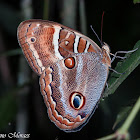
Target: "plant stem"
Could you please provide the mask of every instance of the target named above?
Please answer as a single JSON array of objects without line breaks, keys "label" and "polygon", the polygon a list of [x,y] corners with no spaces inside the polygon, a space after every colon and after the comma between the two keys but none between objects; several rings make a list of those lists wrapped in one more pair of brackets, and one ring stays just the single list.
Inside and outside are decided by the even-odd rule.
[{"label": "plant stem", "polygon": [[44,4],[43,17],[44,20],[47,20],[48,18],[49,12],[48,14],[49,10],[49,0],[44,0]]},{"label": "plant stem", "polygon": [[112,134],[98,139],[99,140],[109,140],[115,138],[122,139],[120,138],[128,139],[126,138],[130,139],[129,138],[128,130],[130,126],[135,118],[137,114],[140,109],[140,97],[139,97],[133,108],[131,112],[125,121],[121,128],[119,128],[116,132]]},{"label": "plant stem", "polygon": [[87,35],[87,29],[86,20],[87,22],[86,18],[86,14],[85,10],[86,12],[85,7],[85,0],[80,0],[79,3],[79,12],[80,18],[81,28],[81,32],[86,35]]},{"label": "plant stem", "polygon": [[131,112],[128,117],[125,121],[123,125],[119,130],[120,131],[124,132],[128,131],[129,128],[133,121],[136,116],[136,115],[140,109],[140,97],[139,97]]},{"label": "plant stem", "polygon": [[[64,25],[74,29],[76,29],[76,20],[77,6],[76,7],[77,0],[71,0],[67,1],[69,0],[64,0],[63,3],[63,12],[62,10],[63,15],[62,20],[62,24],[64,24]],[[74,12],[71,12],[72,11]]]}]

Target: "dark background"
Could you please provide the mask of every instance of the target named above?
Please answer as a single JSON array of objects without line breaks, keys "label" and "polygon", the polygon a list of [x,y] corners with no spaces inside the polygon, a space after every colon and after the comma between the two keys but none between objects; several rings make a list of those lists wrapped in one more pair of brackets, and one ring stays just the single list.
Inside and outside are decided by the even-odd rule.
[{"label": "dark background", "polygon": [[[43,101],[43,99],[40,93],[38,78],[31,70],[25,60],[19,46],[17,39],[17,28],[21,21],[31,18],[42,19],[45,17],[45,10],[49,13],[47,13],[46,19],[61,23],[63,24],[63,20],[66,18],[63,9],[63,3],[69,0],[50,0],[47,6],[48,9],[44,9],[44,1],[32,0],[30,6],[32,12],[28,18],[28,10],[21,7],[21,3],[27,0],[6,0],[8,1],[2,0],[0,2],[0,134],[7,134],[10,132],[30,133],[30,139],[38,138],[39,139],[46,140],[81,139],[96,139],[113,133],[124,122],[122,121],[113,131],[112,128],[117,116],[121,109],[127,106],[132,107],[139,96],[140,92],[139,82],[140,76],[140,66],[137,67],[120,86],[115,93],[106,98],[105,101],[101,102],[98,108],[88,123],[80,132],[72,133],[66,133],[58,129],[49,119],[47,114],[47,110]],[[85,18],[87,33],[88,36],[100,45],[100,44],[91,30],[89,25],[92,25],[100,38],[101,26],[101,18],[103,11],[105,11],[103,29],[103,40],[109,44],[112,53],[121,50],[131,50],[139,39],[140,35],[140,4],[135,4],[130,0],[126,1],[116,0],[118,1],[106,0],[107,1],[99,0],[85,0]],[[75,4],[70,10],[70,14],[75,13],[75,23],[74,27],[70,21],[68,27],[74,28],[82,32],[81,30],[80,15],[79,11],[80,7],[79,4],[81,1],[75,0]],[[129,131],[132,139],[140,138],[140,119],[140,115],[139,113],[131,126]],[[112,66],[114,68],[118,59],[117,59]],[[27,13],[27,17],[23,13],[24,9]]]}]

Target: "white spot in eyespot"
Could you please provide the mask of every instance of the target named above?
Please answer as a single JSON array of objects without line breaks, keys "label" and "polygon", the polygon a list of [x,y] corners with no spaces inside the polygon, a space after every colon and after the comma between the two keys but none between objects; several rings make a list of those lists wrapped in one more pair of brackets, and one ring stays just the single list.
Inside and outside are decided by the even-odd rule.
[{"label": "white spot in eyespot", "polygon": [[69,43],[69,41],[65,41],[65,42],[66,47]]}]

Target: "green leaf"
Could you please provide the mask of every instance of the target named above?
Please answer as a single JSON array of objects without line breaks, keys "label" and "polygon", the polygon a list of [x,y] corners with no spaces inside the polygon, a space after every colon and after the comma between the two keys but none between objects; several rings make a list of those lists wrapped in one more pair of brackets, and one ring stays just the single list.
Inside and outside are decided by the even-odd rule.
[{"label": "green leaf", "polygon": [[117,125],[123,120],[127,117],[130,112],[132,108],[133,107],[127,106],[129,107],[122,108],[120,112],[118,114],[115,122],[113,126],[113,130],[116,126]]},{"label": "green leaf", "polygon": [[104,93],[104,97],[108,96],[110,94],[114,93],[115,91],[119,86],[128,76],[140,63],[140,39],[135,45],[133,49],[139,48],[135,51],[135,52],[124,55],[127,57],[124,61],[120,62],[118,62],[116,68],[114,69],[118,72],[123,73],[125,74],[118,74],[114,72],[111,73],[110,77],[107,82],[108,84],[108,88],[106,88]]},{"label": "green leaf", "polygon": [[139,3],[140,3],[140,0],[133,0],[133,2],[134,4]]}]

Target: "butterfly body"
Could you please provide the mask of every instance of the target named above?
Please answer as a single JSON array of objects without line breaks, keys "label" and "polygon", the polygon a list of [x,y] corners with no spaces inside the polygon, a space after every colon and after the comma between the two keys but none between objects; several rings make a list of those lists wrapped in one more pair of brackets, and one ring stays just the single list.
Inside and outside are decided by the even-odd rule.
[{"label": "butterfly body", "polygon": [[111,60],[109,54],[109,50],[107,45],[105,45],[101,48],[93,41],[87,37],[76,31],[57,23],[48,21],[36,20],[29,20],[21,23],[18,29],[18,37],[19,43],[28,62],[31,67],[40,77],[40,82],[41,92],[43,96],[46,105],[48,109],[48,114],[51,120],[62,130],[70,132],[80,130],[87,122],[92,115],[97,106],[100,99],[108,76],[109,68],[111,65]]}]

